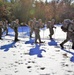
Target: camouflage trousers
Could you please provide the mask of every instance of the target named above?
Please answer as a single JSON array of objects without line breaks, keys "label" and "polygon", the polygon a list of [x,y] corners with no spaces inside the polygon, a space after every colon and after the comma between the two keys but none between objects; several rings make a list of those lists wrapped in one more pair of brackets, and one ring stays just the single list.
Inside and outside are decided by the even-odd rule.
[{"label": "camouflage trousers", "polygon": [[53,37],[51,36],[55,33],[54,32],[53,28],[49,28],[50,35],[49,35],[51,39]]},{"label": "camouflage trousers", "polygon": [[15,36],[15,40],[19,39],[18,38],[18,27],[14,27]]},{"label": "camouflage trousers", "polygon": [[63,45],[70,40],[72,41],[72,46],[74,46],[74,34],[70,33],[72,32],[67,32],[67,36],[65,40],[61,43]]},{"label": "camouflage trousers", "polygon": [[32,34],[34,30],[32,28],[30,31],[30,39],[32,36]]},{"label": "camouflage trousers", "polygon": [[40,30],[35,30],[35,41],[36,43],[38,39],[40,43],[41,41],[40,34]]}]

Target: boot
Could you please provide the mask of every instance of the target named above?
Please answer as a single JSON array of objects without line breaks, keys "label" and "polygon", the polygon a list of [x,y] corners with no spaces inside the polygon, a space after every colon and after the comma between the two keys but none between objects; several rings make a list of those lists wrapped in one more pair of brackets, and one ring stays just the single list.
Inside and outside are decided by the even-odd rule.
[{"label": "boot", "polygon": [[8,33],[5,34],[8,35]]},{"label": "boot", "polygon": [[16,39],[14,40],[15,42],[20,41],[19,39]]},{"label": "boot", "polygon": [[31,38],[32,38],[31,34],[30,37]]},{"label": "boot", "polygon": [[72,46],[73,51],[74,50],[74,46]]},{"label": "boot", "polygon": [[74,44],[73,42],[72,49],[74,49]]},{"label": "boot", "polygon": [[72,46],[73,51],[74,50],[74,46]]},{"label": "boot", "polygon": [[39,42],[34,42],[37,44]]},{"label": "boot", "polygon": [[63,44],[60,44],[62,50],[63,48],[64,50]]},{"label": "boot", "polygon": [[38,42],[41,43],[45,43],[42,41]]},{"label": "boot", "polygon": [[51,35],[49,35],[51,40],[53,39]]}]

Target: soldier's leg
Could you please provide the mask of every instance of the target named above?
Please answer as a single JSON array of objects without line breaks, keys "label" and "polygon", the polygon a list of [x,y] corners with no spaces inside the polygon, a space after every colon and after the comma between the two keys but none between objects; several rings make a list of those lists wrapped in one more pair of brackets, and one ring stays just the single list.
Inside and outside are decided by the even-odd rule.
[{"label": "soldier's leg", "polygon": [[74,49],[74,35],[72,35],[72,49]]},{"label": "soldier's leg", "polygon": [[74,41],[72,44],[72,49],[74,49]]},{"label": "soldier's leg", "polygon": [[33,29],[31,29],[30,34],[30,39],[32,37]]},{"label": "soldier's leg", "polygon": [[40,34],[38,32],[38,37],[39,43],[45,43],[41,41]]},{"label": "soldier's leg", "polygon": [[64,48],[63,45],[71,39],[71,34],[67,32],[67,37],[66,38],[60,45],[62,49]]},{"label": "soldier's leg", "polygon": [[35,32],[35,43],[37,43],[37,39],[38,37],[37,32]]},{"label": "soldier's leg", "polygon": [[6,28],[6,35],[8,35],[8,28]]},{"label": "soldier's leg", "polygon": [[63,45],[71,39],[67,38],[60,44],[60,45],[62,49],[64,48]]},{"label": "soldier's leg", "polygon": [[50,33],[50,39],[52,39],[52,35]]},{"label": "soldier's leg", "polygon": [[8,35],[8,31],[7,27],[5,27],[3,32],[7,31],[6,32],[6,35]]},{"label": "soldier's leg", "polygon": [[16,27],[14,28],[15,36],[15,41],[19,41],[18,38],[18,28]]},{"label": "soldier's leg", "polygon": [[38,39],[40,43],[41,41],[40,34],[38,32]]},{"label": "soldier's leg", "polygon": [[51,40],[52,38],[52,34],[53,36],[54,32],[53,28],[50,28],[50,36],[49,34],[50,38]]}]

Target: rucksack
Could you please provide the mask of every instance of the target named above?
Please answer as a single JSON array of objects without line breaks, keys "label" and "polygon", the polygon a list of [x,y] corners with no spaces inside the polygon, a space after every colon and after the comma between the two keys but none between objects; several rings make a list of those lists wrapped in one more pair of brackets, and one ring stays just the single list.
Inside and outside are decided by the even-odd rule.
[{"label": "rucksack", "polygon": [[67,32],[68,30],[69,24],[66,29],[64,26],[61,26],[62,31]]},{"label": "rucksack", "polygon": [[70,21],[66,26],[64,25],[61,26],[62,31],[67,32],[69,27],[71,23]]}]

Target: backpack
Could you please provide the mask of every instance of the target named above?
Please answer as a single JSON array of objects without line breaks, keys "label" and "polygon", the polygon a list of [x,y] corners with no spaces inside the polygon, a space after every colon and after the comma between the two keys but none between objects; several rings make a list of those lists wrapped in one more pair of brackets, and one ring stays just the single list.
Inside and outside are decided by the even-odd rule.
[{"label": "backpack", "polygon": [[62,31],[67,32],[68,32],[68,29],[71,23],[70,21],[67,25],[68,26],[62,25],[61,27]]},{"label": "backpack", "polygon": [[62,31],[67,32],[68,30],[69,24],[66,29],[64,26],[61,26]]}]

